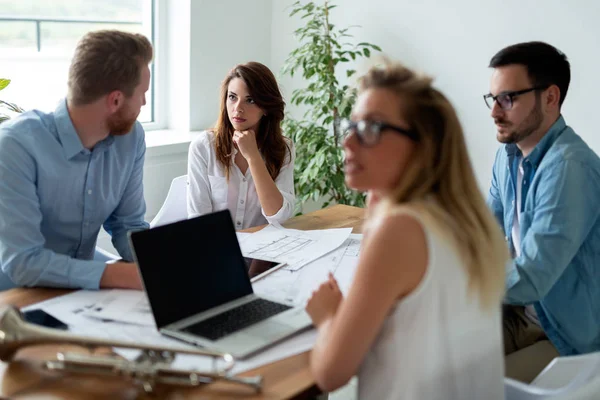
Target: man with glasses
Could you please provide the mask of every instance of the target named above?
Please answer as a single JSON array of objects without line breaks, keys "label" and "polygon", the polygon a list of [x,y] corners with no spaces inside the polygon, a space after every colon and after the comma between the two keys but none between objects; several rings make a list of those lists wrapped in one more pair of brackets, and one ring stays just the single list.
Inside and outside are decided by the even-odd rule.
[{"label": "man with glasses", "polygon": [[497,129],[497,138],[503,145],[496,154],[488,203],[503,228],[514,259],[507,271],[504,316],[504,353],[509,354],[547,338],[561,355],[581,354],[600,350],[600,159],[566,123],[560,111],[570,83],[570,66],[565,55],[554,47],[542,42],[528,42],[510,46],[497,53],[488,65],[493,69],[489,94],[483,95]]}]

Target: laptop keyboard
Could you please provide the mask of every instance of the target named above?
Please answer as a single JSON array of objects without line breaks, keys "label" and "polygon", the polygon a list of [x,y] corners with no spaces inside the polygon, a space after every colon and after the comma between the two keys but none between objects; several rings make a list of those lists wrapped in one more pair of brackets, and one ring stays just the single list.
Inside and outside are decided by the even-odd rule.
[{"label": "laptop keyboard", "polygon": [[282,304],[258,298],[254,300],[192,325],[183,329],[183,331],[212,340],[216,340],[257,323],[274,315],[290,309],[292,307]]}]

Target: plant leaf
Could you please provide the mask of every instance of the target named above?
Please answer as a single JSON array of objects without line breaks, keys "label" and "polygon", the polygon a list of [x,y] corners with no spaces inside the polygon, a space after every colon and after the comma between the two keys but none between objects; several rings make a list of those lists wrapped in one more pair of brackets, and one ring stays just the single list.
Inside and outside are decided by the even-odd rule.
[{"label": "plant leaf", "polygon": [[288,113],[282,124],[283,132],[294,141],[296,152],[294,171],[298,210],[302,208],[302,203],[311,199],[324,201],[323,206],[334,203],[364,206],[364,195],[347,188],[344,183],[343,156],[339,126],[340,119],[349,117],[356,98],[356,89],[348,87],[347,80],[357,73],[354,69],[345,69],[345,74],[335,68],[341,64],[364,56],[370,57],[370,49],[381,51],[379,47],[366,42],[360,42],[357,46],[348,40],[354,36],[349,34],[350,27],[340,27],[330,22],[330,13],[336,6],[327,1],[318,4],[312,1],[305,4],[297,0],[293,5],[290,15],[298,17],[302,25],[293,32],[298,44],[288,55],[281,73],[290,76],[302,76],[305,86],[293,91],[290,103],[298,108],[304,117],[294,120]]},{"label": "plant leaf", "polygon": [[10,84],[11,80],[9,79],[0,78],[0,90],[2,90],[8,86]]}]

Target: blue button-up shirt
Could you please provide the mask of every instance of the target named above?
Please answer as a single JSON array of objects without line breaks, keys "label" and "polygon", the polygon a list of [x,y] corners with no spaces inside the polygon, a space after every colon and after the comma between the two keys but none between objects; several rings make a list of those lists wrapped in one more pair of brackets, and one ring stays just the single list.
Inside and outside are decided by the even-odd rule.
[{"label": "blue button-up shirt", "polygon": [[128,231],[149,228],[144,220],[145,208],[142,180],[145,151],[145,137],[143,129],[137,121],[131,133],[121,136],[109,136],[90,150],[83,147],[70,118],[65,101],[61,101],[54,113],[27,112],[0,126],[0,290],[20,286],[41,286],[97,289],[106,263],[93,260],[98,233],[102,226],[112,237],[112,242],[123,259],[132,260],[127,235]]},{"label": "blue button-up shirt", "polygon": [[[513,243],[511,235],[516,206],[521,208],[520,230],[521,253],[510,265],[507,273],[505,302],[517,305],[533,304],[541,324],[548,337],[562,355],[585,353],[600,350],[600,160],[596,154],[565,122],[561,116],[528,156],[524,158],[515,143],[501,146],[496,155],[488,203],[505,232],[509,246]],[[522,158],[523,163],[522,204],[516,204],[516,186],[517,168]]]}]

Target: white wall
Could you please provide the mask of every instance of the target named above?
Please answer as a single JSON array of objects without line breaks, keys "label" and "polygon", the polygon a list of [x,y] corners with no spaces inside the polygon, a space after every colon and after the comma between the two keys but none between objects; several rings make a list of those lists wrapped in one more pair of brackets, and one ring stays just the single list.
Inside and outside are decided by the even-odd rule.
[{"label": "white wall", "polygon": [[[593,117],[600,99],[600,79],[597,73],[600,57],[597,44],[600,40],[600,3],[596,0],[582,0],[570,2],[559,0],[453,0],[422,0],[418,2],[405,0],[339,0],[332,14],[332,22],[338,26],[361,25],[352,31],[357,41],[366,41],[379,45],[387,55],[436,77],[436,84],[450,99],[458,111],[466,133],[470,153],[480,186],[486,191],[489,184],[493,157],[497,148],[494,126],[482,98],[483,94],[488,92],[491,70],[487,68],[490,58],[501,48],[518,42],[536,40],[546,41],[563,51],[571,61],[572,81],[563,110],[567,123],[573,127],[596,152],[600,152],[600,137],[597,133],[598,124]],[[280,69],[288,53],[297,45],[291,34],[297,26],[298,19],[290,20],[288,6],[292,1],[275,0],[273,4],[272,39],[272,66]],[[301,81],[285,78],[280,81],[288,94]]]},{"label": "white wall", "polygon": [[168,83],[166,98],[161,100],[166,104],[168,132],[148,133],[148,153],[146,158],[144,182],[148,209],[146,219],[150,220],[154,217],[166,195],[170,183],[173,178],[186,173],[187,146],[176,146],[165,153],[152,148],[152,141],[162,142],[155,134],[185,136],[188,132],[203,130],[212,126],[216,120],[219,107],[219,90],[221,82],[227,73],[234,65],[252,60],[270,64],[271,17],[271,0],[222,0],[218,1],[202,0],[179,0],[159,3],[165,5],[166,23],[159,35],[161,42],[166,48],[161,51],[167,58],[162,76]]},{"label": "white wall", "polygon": [[191,80],[191,108],[190,125],[193,130],[198,130],[213,126],[219,109],[219,91],[221,82],[227,73],[234,65],[251,61],[257,61],[269,66],[271,59],[270,53],[271,25],[271,0],[192,0],[192,23]]},{"label": "white wall", "polygon": [[167,61],[164,73],[169,82],[167,127],[179,131],[202,130],[212,126],[216,120],[219,107],[219,90],[221,82],[227,73],[234,65],[250,61],[258,61],[268,65],[271,59],[270,54],[271,22],[271,0],[222,0],[218,1],[206,0],[179,0],[167,2],[166,10],[167,17],[163,32],[163,41],[167,46]]}]

